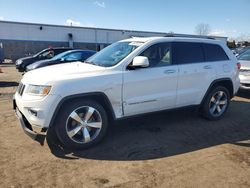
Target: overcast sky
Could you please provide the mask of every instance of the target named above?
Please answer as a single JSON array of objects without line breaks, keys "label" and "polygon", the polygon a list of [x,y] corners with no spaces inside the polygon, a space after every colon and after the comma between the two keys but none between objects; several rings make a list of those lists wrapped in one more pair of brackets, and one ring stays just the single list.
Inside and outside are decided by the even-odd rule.
[{"label": "overcast sky", "polygon": [[238,38],[236,37],[250,36],[250,0],[102,0],[97,1],[93,0],[52,0],[0,0],[0,20],[51,24],[68,25],[82,26],[108,28],[151,31],[160,32],[169,32],[194,34],[196,25],[200,23],[209,24],[211,29],[210,34]]}]

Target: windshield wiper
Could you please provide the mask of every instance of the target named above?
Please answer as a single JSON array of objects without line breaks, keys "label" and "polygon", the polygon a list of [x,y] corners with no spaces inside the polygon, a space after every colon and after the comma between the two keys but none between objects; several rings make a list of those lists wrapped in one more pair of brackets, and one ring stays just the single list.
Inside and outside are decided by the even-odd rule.
[{"label": "windshield wiper", "polygon": [[99,65],[93,62],[85,61],[83,62],[89,64],[94,65],[99,66]]}]

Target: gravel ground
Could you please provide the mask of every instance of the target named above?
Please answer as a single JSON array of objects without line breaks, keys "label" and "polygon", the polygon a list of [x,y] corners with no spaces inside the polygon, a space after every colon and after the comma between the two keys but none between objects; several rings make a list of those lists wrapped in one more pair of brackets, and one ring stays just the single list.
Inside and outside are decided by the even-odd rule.
[{"label": "gravel ground", "polygon": [[13,66],[1,66],[4,73],[0,73],[0,160],[0,187],[101,187],[193,187],[211,187],[215,188],[232,187],[250,187],[250,92],[242,91],[237,96],[233,98],[228,112],[222,120],[213,122],[201,119],[193,109],[186,109],[157,113],[124,120],[116,122],[109,128],[108,133],[103,142],[96,146],[87,150],[75,152],[62,150],[55,141],[51,141],[52,133],[48,138],[43,146],[32,140],[24,134],[12,109],[12,96],[22,75],[17,72]]}]

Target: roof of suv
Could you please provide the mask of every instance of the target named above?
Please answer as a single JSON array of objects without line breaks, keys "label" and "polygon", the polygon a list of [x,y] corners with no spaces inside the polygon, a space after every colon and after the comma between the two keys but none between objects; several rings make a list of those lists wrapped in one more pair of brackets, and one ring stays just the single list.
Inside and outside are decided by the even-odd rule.
[{"label": "roof of suv", "polygon": [[209,38],[200,38],[196,37],[198,38],[192,37],[175,37],[168,36],[164,37],[134,37],[127,39],[126,39],[122,41],[135,42],[141,42],[158,41],[162,41],[160,40],[169,41],[180,41],[199,42],[216,43],[221,43],[222,41],[211,38],[207,37]]}]

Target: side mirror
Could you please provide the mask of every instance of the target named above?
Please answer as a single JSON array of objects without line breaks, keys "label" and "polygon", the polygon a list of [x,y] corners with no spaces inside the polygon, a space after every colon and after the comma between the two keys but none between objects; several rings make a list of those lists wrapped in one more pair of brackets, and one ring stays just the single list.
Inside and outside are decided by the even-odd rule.
[{"label": "side mirror", "polygon": [[149,66],[149,62],[147,57],[143,56],[136,56],[133,60],[131,65],[129,66],[131,67],[135,67],[133,68],[140,67],[145,68]]}]

